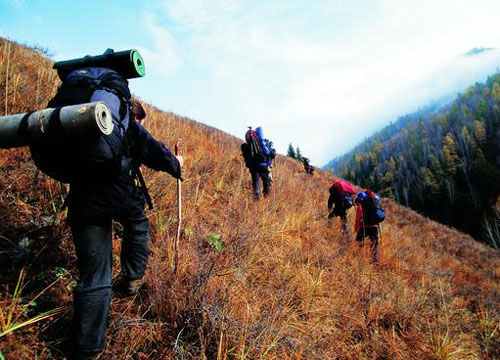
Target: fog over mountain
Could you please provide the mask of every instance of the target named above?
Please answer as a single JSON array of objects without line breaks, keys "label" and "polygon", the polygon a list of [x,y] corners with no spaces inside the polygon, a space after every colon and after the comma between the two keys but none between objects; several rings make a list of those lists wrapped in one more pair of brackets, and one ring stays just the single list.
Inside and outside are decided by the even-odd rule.
[{"label": "fog over mountain", "polygon": [[[371,102],[366,102],[370,110],[360,110],[372,121],[361,128],[352,128],[347,122],[343,127],[343,132],[360,134],[357,138],[350,138],[343,143],[343,148],[339,146],[333,146],[331,159],[344,154],[365,138],[389,123],[396,121],[398,117],[415,112],[421,109],[437,108],[453,100],[459,92],[463,91],[470,85],[484,80],[499,69],[500,59],[500,50],[495,48],[475,47],[452,59],[443,65],[419,78],[415,77],[404,84],[400,84],[400,91],[393,91],[391,95],[385,97],[378,107]],[[408,73],[415,72],[422,72],[426,69],[417,69],[407,68]],[[381,96],[375,89],[373,97]],[[397,82],[397,78],[392,78],[389,82]],[[380,92],[384,92],[383,87]],[[372,115],[368,114],[372,110]]]}]

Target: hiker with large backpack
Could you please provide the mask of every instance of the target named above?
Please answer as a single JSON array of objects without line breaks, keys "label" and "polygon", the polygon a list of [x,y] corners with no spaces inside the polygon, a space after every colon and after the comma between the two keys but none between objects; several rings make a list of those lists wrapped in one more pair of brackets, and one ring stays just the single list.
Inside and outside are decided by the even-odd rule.
[{"label": "hiker with large backpack", "polygon": [[144,212],[146,198],[152,207],[139,168],[142,164],[157,171],[165,171],[175,178],[181,179],[182,158],[174,156],[162,143],[158,141],[139,123],[146,115],[141,105],[132,101],[127,81],[123,74],[110,68],[90,66],[69,71],[60,75],[62,82],[55,97],[49,102],[49,106],[58,108],[67,105],[100,101],[104,102],[111,111],[114,128],[111,134],[90,140],[53,143],[46,142],[32,143],[30,147],[35,162],[42,171],[56,179],[71,184],[67,200],[69,225],[73,236],[78,262],[79,280],[74,291],[74,316],[72,336],[75,359],[91,359],[103,349],[105,329],[107,324],[112,290],[112,220],[120,222],[124,228],[120,259],[122,276],[121,288],[128,295],[136,294],[143,282],[148,258],[149,222]]},{"label": "hiker with large backpack", "polygon": [[268,197],[272,184],[272,170],[273,161],[276,155],[276,151],[273,147],[273,143],[264,137],[262,128],[258,127],[254,131],[250,126],[245,135],[245,142],[241,145],[241,149],[245,164],[251,174],[253,191],[255,200],[260,199],[260,186],[259,181],[261,178],[263,185],[263,195]]},{"label": "hiker with large backpack", "polygon": [[369,237],[370,241],[370,250],[373,263],[374,262],[378,262],[379,252],[378,254],[379,240],[380,224],[385,218],[385,213],[381,206],[380,200],[379,196],[369,190],[366,190],[358,194],[356,198],[356,214],[355,231],[357,232],[356,239],[360,244],[360,246],[363,246],[365,237]]},{"label": "hiker with large backpack", "polygon": [[329,219],[336,217],[340,217],[342,224],[342,229],[345,235],[348,233],[348,224],[347,213],[349,209],[353,206],[353,196],[356,192],[356,191],[352,184],[344,180],[340,180],[333,183],[329,189],[328,209],[329,213]]}]

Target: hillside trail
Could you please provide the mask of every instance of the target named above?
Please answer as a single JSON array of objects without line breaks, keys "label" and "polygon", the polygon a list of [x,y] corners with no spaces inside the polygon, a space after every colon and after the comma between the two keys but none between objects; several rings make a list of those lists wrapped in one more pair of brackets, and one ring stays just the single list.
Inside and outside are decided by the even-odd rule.
[{"label": "hillside trail", "polygon": [[[328,186],[337,178],[320,170],[312,177],[305,174],[300,162],[278,155],[273,172],[273,189],[269,197],[256,202],[252,199],[250,177],[239,151],[240,140],[206,125],[146,105],[147,128],[170,148],[177,139],[182,139],[180,152],[185,158],[183,193],[183,219],[177,275],[172,272],[172,246],[177,227],[176,182],[165,174],[143,169],[156,208],[147,213],[151,223],[151,250],[145,288],[133,298],[113,297],[106,347],[101,359],[398,359],[471,359],[500,357],[500,254],[464,234],[429,220],[387,199],[382,200],[388,216],[382,227],[381,257],[378,264],[371,263],[367,252],[341,233],[339,221],[327,221]],[[74,248],[62,212],[57,211],[67,189],[37,172],[26,149],[3,151],[0,160],[0,261],[6,265],[0,272],[1,283],[0,300],[5,309],[13,309],[20,322],[61,305],[63,310],[46,321],[22,328],[0,338],[0,349],[7,359],[42,359],[63,358],[63,346],[71,313],[71,292],[76,280]],[[9,56],[9,70],[0,72],[0,111],[20,112],[42,107],[54,92],[57,82],[49,60],[31,49],[0,40],[0,66],[4,66]],[[114,226],[114,279],[119,277],[120,226]],[[16,304],[11,296],[22,267],[25,274],[22,301]],[[350,229],[354,225],[354,211],[349,212]],[[43,290],[34,306],[28,301]],[[19,261],[12,261],[15,251],[20,252]],[[4,86],[7,73],[10,85]]]}]

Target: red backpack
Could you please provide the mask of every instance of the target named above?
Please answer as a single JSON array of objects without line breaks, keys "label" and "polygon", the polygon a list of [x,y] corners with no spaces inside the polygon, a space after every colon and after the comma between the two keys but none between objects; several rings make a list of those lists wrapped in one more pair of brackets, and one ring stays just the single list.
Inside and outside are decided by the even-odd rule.
[{"label": "red backpack", "polygon": [[330,192],[335,191],[338,193],[341,202],[342,208],[347,209],[351,208],[353,206],[353,202],[352,195],[356,193],[356,191],[352,184],[344,180],[340,180],[333,183],[330,189]]}]

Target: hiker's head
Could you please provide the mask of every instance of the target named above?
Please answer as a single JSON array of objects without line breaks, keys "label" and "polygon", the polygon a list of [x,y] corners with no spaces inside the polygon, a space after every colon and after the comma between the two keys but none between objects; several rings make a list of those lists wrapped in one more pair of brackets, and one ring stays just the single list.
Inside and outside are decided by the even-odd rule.
[{"label": "hiker's head", "polygon": [[355,201],[357,202],[355,203],[360,203],[365,200],[365,199],[369,197],[368,196],[365,192],[360,192],[357,196]]},{"label": "hiker's head", "polygon": [[369,197],[373,199],[374,197],[375,199],[375,194],[370,190],[365,190],[365,192],[367,195],[367,197]]},{"label": "hiker's head", "polygon": [[144,120],[146,117],[146,113],[142,105],[137,99],[133,98],[130,101],[130,108],[132,115],[139,124],[142,124]]}]

